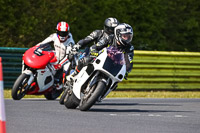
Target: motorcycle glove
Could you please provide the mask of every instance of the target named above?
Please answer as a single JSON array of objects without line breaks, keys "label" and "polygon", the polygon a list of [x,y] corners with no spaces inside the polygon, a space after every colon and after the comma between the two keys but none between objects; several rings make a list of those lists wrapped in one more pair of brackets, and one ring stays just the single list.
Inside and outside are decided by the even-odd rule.
[{"label": "motorcycle glove", "polygon": [[55,70],[57,70],[61,69],[62,65],[61,67],[61,64],[58,64],[54,65]]},{"label": "motorcycle glove", "polygon": [[127,79],[128,75],[128,72],[126,72],[124,78],[125,80],[129,80]]},{"label": "motorcycle glove", "polygon": [[79,45],[78,43],[74,45],[72,51],[78,51],[80,49],[81,45]]},{"label": "motorcycle glove", "polygon": [[39,56],[42,56],[43,54],[42,55],[42,51],[39,47],[39,49],[37,49],[34,51],[34,55],[35,54]]},{"label": "motorcycle glove", "polygon": [[99,56],[99,51],[98,51],[94,49],[90,49],[91,51],[90,50],[90,55],[98,57],[96,56]]}]

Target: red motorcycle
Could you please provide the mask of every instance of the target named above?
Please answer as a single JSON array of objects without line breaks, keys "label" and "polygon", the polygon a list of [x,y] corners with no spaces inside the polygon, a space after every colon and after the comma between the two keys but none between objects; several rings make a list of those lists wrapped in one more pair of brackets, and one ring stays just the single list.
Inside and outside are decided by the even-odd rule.
[{"label": "red motorcycle", "polygon": [[54,100],[58,97],[59,97],[62,92],[62,89],[58,90],[57,90],[55,85],[54,83],[56,71],[56,69],[54,65],[57,60],[55,56],[55,55],[54,51],[48,49],[50,45],[47,44],[39,46],[35,46],[29,49],[24,53],[23,57],[22,68],[22,72],[15,82],[12,89],[12,97],[14,100],[18,100],[22,99],[25,95],[44,95],[47,100]]}]

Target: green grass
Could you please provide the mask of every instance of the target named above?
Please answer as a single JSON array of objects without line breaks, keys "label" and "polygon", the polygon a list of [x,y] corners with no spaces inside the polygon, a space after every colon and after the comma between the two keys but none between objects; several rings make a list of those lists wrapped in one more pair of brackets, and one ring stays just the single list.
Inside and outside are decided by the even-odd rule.
[{"label": "green grass", "polygon": [[110,93],[107,97],[112,98],[112,97],[127,98],[200,98],[200,91],[184,91],[180,92],[164,91],[114,91]]},{"label": "green grass", "polygon": [[[178,92],[164,91],[114,91],[110,93],[107,97],[108,98],[200,98],[200,91],[183,91]],[[11,90],[4,90],[4,98],[9,99],[7,98],[11,98]],[[44,96],[42,95],[27,95],[23,98],[44,98]]]}]

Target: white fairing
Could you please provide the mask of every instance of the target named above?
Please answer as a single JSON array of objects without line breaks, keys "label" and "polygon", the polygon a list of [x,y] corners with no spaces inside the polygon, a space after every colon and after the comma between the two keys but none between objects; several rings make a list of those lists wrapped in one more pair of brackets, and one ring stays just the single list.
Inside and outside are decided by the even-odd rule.
[{"label": "white fairing", "polygon": [[77,76],[77,80],[75,82],[73,86],[73,91],[75,95],[79,100],[81,96],[81,90],[80,92],[81,88],[81,87],[89,77],[90,75],[87,74],[85,70],[86,70],[86,67],[84,67]]},{"label": "white fairing", "polygon": [[[105,65],[105,61],[107,57],[107,51],[105,47],[103,51],[103,53],[99,55],[95,62],[93,63],[94,65],[95,70],[99,70],[106,74],[110,76],[110,78],[114,81],[112,82],[116,82],[119,81],[117,82],[124,80],[122,79],[124,78],[120,79],[117,77],[121,74],[124,76],[126,72],[126,65],[123,65],[123,66],[119,72],[116,76],[114,76],[104,69],[103,68],[104,63]],[[99,64],[96,63],[99,58],[100,62]]]},{"label": "white fairing", "polygon": [[[102,52],[96,59],[93,63],[94,68],[94,72],[97,71],[99,71],[107,75],[107,77],[109,77],[112,81],[112,83],[111,88],[115,82],[121,82],[123,79],[126,72],[126,66],[124,63],[123,65],[119,71],[116,75],[117,76],[115,76],[103,68],[104,65],[108,56],[107,50],[105,47],[102,51]],[[86,71],[87,67],[88,66],[84,67],[76,77],[76,79],[73,85],[73,92],[78,99],[81,99],[81,88],[82,86],[90,76]],[[119,78],[120,76],[118,75],[121,75],[121,78]],[[113,90],[108,91],[108,93]]]},{"label": "white fairing", "polygon": [[[38,73],[37,77],[37,81],[39,88],[39,92],[45,91],[47,89],[52,86],[54,82],[54,78],[50,70],[46,67],[45,69],[41,69],[37,70],[37,75]],[[45,83],[46,79],[47,80],[49,82]],[[48,77],[48,80],[47,79]]]}]

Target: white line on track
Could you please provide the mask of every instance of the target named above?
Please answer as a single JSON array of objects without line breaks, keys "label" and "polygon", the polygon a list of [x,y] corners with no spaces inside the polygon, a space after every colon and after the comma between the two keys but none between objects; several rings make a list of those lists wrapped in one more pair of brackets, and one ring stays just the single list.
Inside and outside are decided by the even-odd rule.
[{"label": "white line on track", "polygon": [[[132,117],[136,116],[134,117],[138,116],[149,117],[162,117],[165,118],[163,117],[177,118],[185,118],[189,116],[180,115],[176,114],[178,115],[167,115],[153,114],[109,114],[110,117],[111,116],[119,116],[117,117],[124,116],[134,116]],[[107,115],[108,115],[108,114],[104,114]]]}]

